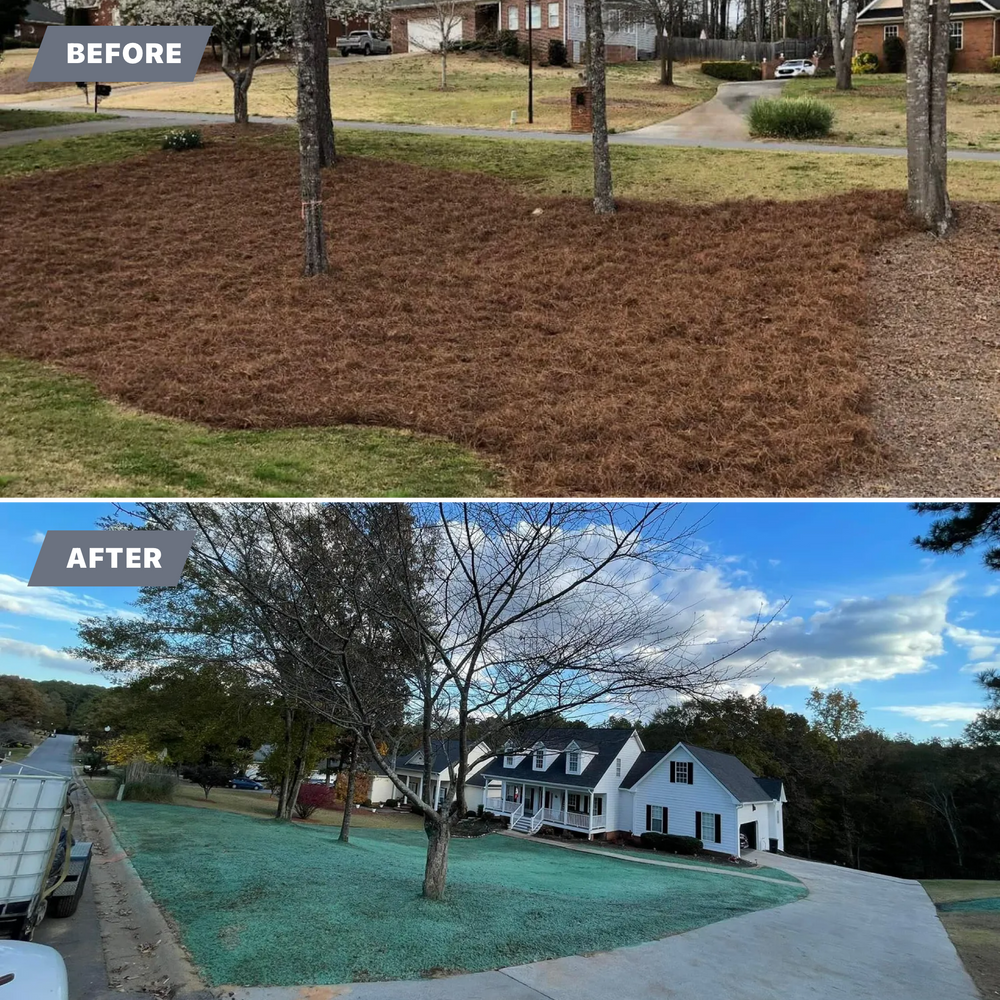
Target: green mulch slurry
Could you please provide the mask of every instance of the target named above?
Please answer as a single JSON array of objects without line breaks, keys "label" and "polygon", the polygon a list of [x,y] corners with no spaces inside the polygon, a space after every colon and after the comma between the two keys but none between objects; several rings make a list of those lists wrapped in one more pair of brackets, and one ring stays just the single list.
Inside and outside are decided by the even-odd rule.
[{"label": "green mulch slurry", "polygon": [[980,880],[922,880],[921,884],[937,907],[939,917],[966,968],[984,998],[1000,996],[1000,881]]},{"label": "green mulch slurry", "polygon": [[61,112],[57,111],[5,109],[0,108],[0,132],[3,132],[69,124],[97,119],[113,119],[121,116],[102,114],[96,115],[84,112]]},{"label": "green mulch slurry", "polygon": [[338,843],[335,831],[251,819],[236,815],[149,804],[108,802],[118,835],[149,891],[179,924],[184,942],[210,984],[290,986],[395,979],[477,971],[634,944],[689,930],[715,921],[803,898],[805,888],[649,866],[631,865],[500,836],[452,842],[446,900],[434,903],[419,896],[427,843],[421,832],[366,830],[353,836],[349,846]]}]

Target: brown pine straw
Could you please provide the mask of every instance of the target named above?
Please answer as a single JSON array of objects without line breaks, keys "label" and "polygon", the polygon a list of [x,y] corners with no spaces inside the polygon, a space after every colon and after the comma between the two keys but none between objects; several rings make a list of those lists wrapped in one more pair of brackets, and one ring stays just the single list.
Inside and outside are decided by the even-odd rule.
[{"label": "brown pine straw", "polygon": [[0,184],[0,202],[13,207],[0,226],[0,350],[87,376],[105,395],[141,409],[231,429],[351,424],[381,425],[437,434],[476,450],[508,470],[510,492],[531,495],[711,496],[820,495],[832,475],[874,463],[867,385],[856,363],[866,310],[860,289],[869,251],[905,229],[901,195],[879,191],[793,203],[746,201],[706,206],[623,201],[615,218],[595,218],[586,199],[531,197],[494,178],[349,157],[326,172],[324,195],[331,273],[319,279],[300,278],[302,243],[296,155],[289,149],[236,138],[221,128],[202,152],[158,153],[113,164],[34,175]]}]

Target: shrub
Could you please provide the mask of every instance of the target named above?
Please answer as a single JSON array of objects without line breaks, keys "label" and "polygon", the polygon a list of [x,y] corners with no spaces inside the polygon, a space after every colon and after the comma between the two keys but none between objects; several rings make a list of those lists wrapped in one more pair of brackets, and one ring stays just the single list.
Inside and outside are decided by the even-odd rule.
[{"label": "shrub", "polygon": [[756,137],[803,139],[822,137],[830,132],[834,118],[834,112],[829,106],[813,98],[763,98],[755,101],[751,106],[748,118],[750,134]]},{"label": "shrub", "polygon": [[548,43],[548,62],[554,66],[567,66],[567,51],[565,43],[561,40],[557,39],[550,39]]},{"label": "shrub", "polygon": [[493,812],[489,811],[484,811],[480,813],[480,818],[491,821],[495,820],[496,816]]},{"label": "shrub", "polygon": [[650,849],[668,851],[678,854],[687,855],[694,855],[703,849],[702,841],[697,838],[652,832],[641,833],[640,841],[642,846]]},{"label": "shrub", "polygon": [[509,57],[517,57],[520,53],[520,43],[516,32],[509,30],[503,30],[499,33],[498,40],[498,47],[501,55]]},{"label": "shrub", "polygon": [[989,58],[988,63],[988,71],[994,73],[1000,73],[1000,56],[994,56]]},{"label": "shrub", "polygon": [[391,808],[395,809],[399,806],[402,800],[398,799],[387,799],[383,804],[383,808]]},{"label": "shrub", "polygon": [[200,130],[187,128],[174,128],[165,134],[162,145],[162,149],[180,151],[198,148],[202,148],[204,144]]},{"label": "shrub", "polygon": [[296,814],[303,819],[309,819],[318,808],[334,809],[334,789],[329,786],[303,783],[299,788],[295,806]]},{"label": "shrub", "polygon": [[906,51],[904,41],[896,35],[885,39],[883,46],[884,67],[886,72],[895,73],[903,72],[905,65]]},{"label": "shrub", "polygon": [[177,782],[176,774],[162,768],[149,768],[140,779],[126,782],[122,798],[126,800],[137,801],[167,803],[171,802]]},{"label": "shrub", "polygon": [[184,767],[181,773],[182,777],[201,787],[207,800],[212,788],[226,786],[233,776],[231,767],[210,763]]},{"label": "shrub", "polygon": [[876,53],[866,52],[860,52],[852,58],[852,72],[858,74],[875,73],[879,67],[879,61]]},{"label": "shrub", "polygon": [[711,77],[731,81],[741,81],[758,80],[762,78],[761,68],[759,64],[747,61],[740,60],[738,61],[714,61],[702,63],[701,68],[702,73]]}]

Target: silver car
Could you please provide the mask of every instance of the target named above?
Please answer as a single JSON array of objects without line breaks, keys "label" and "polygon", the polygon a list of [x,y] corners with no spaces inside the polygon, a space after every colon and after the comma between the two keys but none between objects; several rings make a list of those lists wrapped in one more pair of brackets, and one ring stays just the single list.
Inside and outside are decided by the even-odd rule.
[{"label": "silver car", "polygon": [[803,76],[814,76],[816,68],[811,60],[799,59],[801,60],[791,60],[785,61],[778,66],[775,71],[775,79],[789,78]]}]

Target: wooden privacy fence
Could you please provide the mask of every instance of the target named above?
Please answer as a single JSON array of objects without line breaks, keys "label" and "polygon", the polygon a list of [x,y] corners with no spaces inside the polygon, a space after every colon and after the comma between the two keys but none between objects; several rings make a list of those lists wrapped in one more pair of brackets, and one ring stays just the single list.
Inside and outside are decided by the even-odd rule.
[{"label": "wooden privacy fence", "polygon": [[[731,39],[708,39],[676,37],[672,40],[673,56],[676,61],[699,61],[726,60],[739,61],[742,57],[751,62],[758,62],[765,58],[771,61],[783,54],[785,59],[796,59],[809,58],[818,49],[822,54],[829,44],[829,38],[784,39],[773,42],[760,42]],[[658,38],[657,43],[661,46],[666,44],[666,38]]]}]

